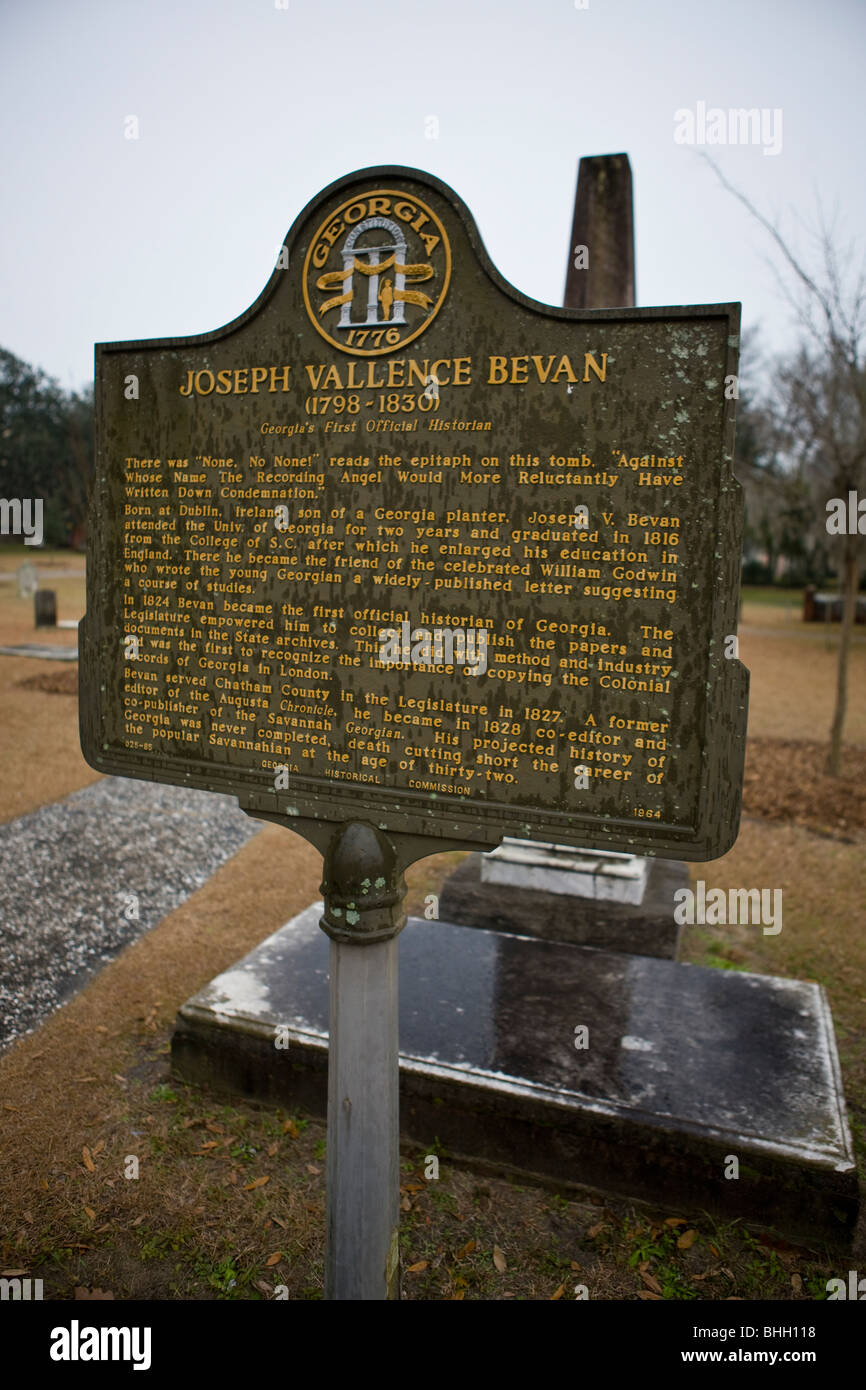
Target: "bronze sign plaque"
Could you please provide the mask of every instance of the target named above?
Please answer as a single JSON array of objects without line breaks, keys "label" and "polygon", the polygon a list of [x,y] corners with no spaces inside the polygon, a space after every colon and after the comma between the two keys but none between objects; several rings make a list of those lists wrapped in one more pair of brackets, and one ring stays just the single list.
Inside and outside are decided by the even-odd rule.
[{"label": "bronze sign plaque", "polygon": [[249,811],[328,821],[365,820],[388,831],[494,845],[504,836],[707,860],[733,844],[739,819],[748,675],[735,656],[742,496],[732,469],[739,305],[573,312],[535,303],[504,281],[489,261],[468,210],[448,187],[422,172],[386,166],[353,174],[320,193],[296,220],[260,300],[226,328],[188,338],[105,344],[96,347],[97,473],[91,509],[87,615],[81,635],[82,749],[96,770],[233,793]]}]

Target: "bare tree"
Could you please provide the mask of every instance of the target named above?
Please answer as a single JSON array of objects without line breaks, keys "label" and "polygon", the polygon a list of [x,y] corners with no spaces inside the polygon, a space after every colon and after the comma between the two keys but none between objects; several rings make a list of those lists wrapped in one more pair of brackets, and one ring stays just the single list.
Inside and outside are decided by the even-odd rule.
[{"label": "bare tree", "polygon": [[[857,262],[851,248],[841,249],[820,208],[814,271],[809,271],[774,224],[762,215],[745,195],[725,179],[714,160],[704,155],[725,189],[739,201],[772,238],[786,265],[786,275],[775,272],[785,296],[794,311],[802,332],[799,348],[780,370],[777,384],[780,401],[795,450],[812,482],[826,523],[830,501],[866,495],[866,261]],[[835,775],[840,774],[842,737],[847,704],[848,668],[864,544],[855,517],[838,538],[839,570],[843,600],[835,705],[826,770]]]}]

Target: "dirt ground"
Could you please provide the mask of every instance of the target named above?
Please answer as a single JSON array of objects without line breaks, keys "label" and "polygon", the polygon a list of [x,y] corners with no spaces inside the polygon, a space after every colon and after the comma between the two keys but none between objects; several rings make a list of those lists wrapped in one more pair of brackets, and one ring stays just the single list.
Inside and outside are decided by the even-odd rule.
[{"label": "dirt ground", "polygon": [[[280,828],[267,826],[180,908],[106,967],[79,995],[0,1058],[3,1152],[0,1173],[0,1265],[44,1277],[47,1297],[71,1298],[97,1286],[121,1298],[265,1298],[281,1283],[299,1300],[322,1297],[325,1126],[314,1117],[230,1101],[178,1084],[169,1074],[168,1049],[175,1013],[188,996],[319,895],[320,858],[304,841]],[[746,603],[739,652],[752,674],[743,821],[737,844],[722,860],[690,868],[710,886],[778,885],[784,893],[784,930],[771,938],[749,927],[687,928],[684,958],[701,964],[816,980],[826,986],[833,1012],[851,1121],[861,1163],[866,1141],[866,937],[862,931],[866,816],[866,634],[858,633],[852,657],[844,777],[831,780],[822,771],[835,679],[834,638],[799,627],[787,610]],[[425,1154],[439,1151],[432,1135],[424,1153],[405,1148],[402,1226],[404,1286],[409,1299],[573,1299],[579,1282],[596,1298],[748,1299],[820,1299],[840,1257],[706,1217],[690,1222],[680,1213],[480,1172],[441,1154],[441,1177],[435,1184],[423,1176]],[[3,774],[0,820],[9,820],[96,779],[78,750],[73,667],[0,656],[0,752]],[[76,641],[73,631],[33,632],[32,606],[14,598],[14,586],[0,584],[0,642]],[[55,569],[61,616],[82,616],[83,558],[64,556]],[[410,870],[410,910],[418,911],[457,860],[437,855]],[[129,1156],[139,1158],[139,1179],[126,1178]],[[82,578],[62,578],[59,571],[78,564]]]}]

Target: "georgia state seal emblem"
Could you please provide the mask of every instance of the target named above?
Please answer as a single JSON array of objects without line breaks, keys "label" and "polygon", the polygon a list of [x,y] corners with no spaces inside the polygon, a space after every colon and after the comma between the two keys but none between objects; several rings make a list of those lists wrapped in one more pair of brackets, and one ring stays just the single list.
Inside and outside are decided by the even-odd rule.
[{"label": "georgia state seal emblem", "polygon": [[417,198],[393,190],[375,189],[344,201],[327,216],[311,240],[303,268],[303,295],[309,317],[322,337],[342,351],[359,356],[373,356],[388,353],[420,336],[433,320],[445,299],[451,272],[451,251],[445,228],[432,209]]}]

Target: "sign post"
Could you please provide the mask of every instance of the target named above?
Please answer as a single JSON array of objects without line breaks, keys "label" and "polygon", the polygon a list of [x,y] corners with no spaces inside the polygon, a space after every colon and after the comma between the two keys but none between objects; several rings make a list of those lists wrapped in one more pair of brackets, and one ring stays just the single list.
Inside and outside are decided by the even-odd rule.
[{"label": "sign post", "polygon": [[735,655],[741,526],[741,490],[731,474],[739,305],[581,310],[542,305],[513,289],[491,265],[468,210],[448,186],[418,170],[388,167],[357,172],[323,190],[296,219],[259,301],[226,328],[194,336],[96,347],[96,479],[91,501],[87,614],[81,629],[81,744],[97,771],[232,793],[248,813],[296,829],[324,854],[324,929],[332,939],[328,1171],[328,1297],[382,1298],[397,1293],[397,948],[406,864],[440,850],[493,847],[504,837],[703,861],[724,854],[738,832],[748,677]]}]

